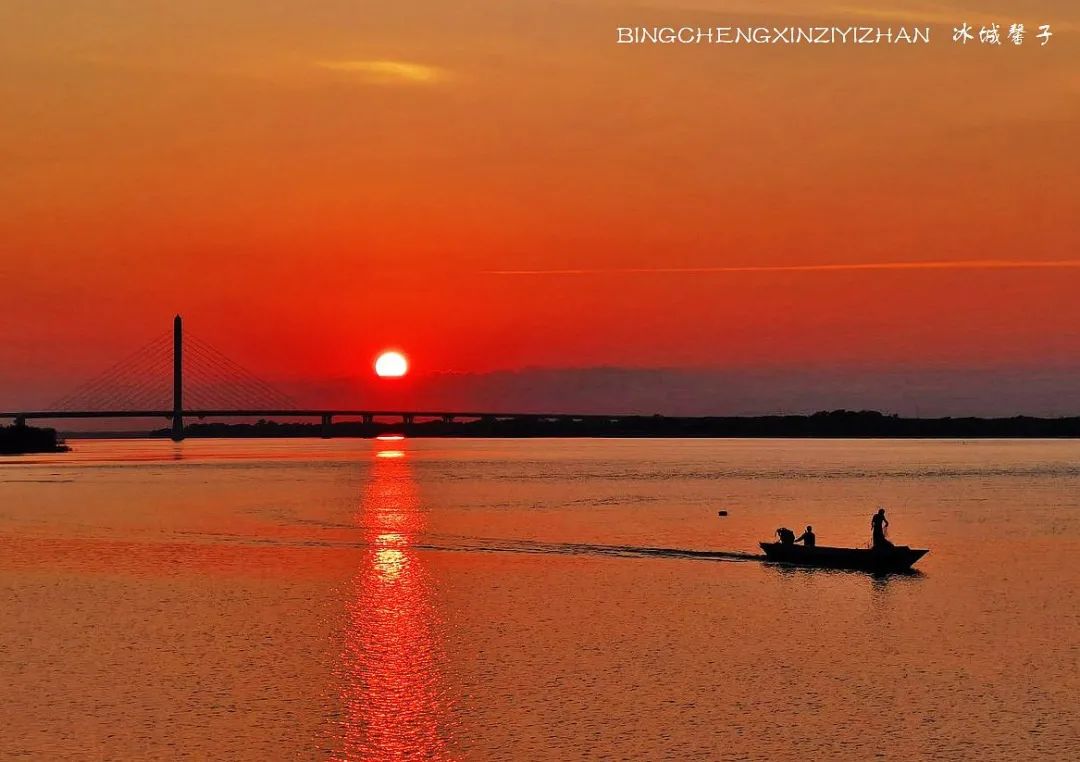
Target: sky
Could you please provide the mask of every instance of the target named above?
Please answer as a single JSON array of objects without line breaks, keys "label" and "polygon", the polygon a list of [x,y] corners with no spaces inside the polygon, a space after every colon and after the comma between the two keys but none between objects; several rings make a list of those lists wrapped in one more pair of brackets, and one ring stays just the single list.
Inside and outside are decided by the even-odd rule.
[{"label": "sky", "polygon": [[[785,0],[379,2],[348,0],[113,0],[52,2],[0,0],[0,288],[0,409],[43,407],[165,330],[178,311],[191,331],[306,404],[443,403],[479,408],[729,413],[872,406],[895,412],[1080,414],[1080,234],[1077,227],[1080,180],[1080,9],[1070,0],[957,4],[872,0],[814,4]],[[930,46],[616,46],[617,26],[668,26],[932,25]],[[1025,23],[1029,35],[1021,47],[952,44],[952,29],[963,23]],[[372,382],[371,360],[387,346],[409,354],[414,377],[397,387]],[[1042,22],[1055,33],[1044,47],[1032,36]]]}]

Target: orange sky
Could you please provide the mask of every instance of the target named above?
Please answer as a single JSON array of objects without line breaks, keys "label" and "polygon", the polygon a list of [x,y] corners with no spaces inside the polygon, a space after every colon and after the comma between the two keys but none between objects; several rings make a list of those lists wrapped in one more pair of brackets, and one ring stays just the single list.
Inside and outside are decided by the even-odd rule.
[{"label": "orange sky", "polygon": [[[872,0],[796,15],[806,3],[697,0],[448,3],[335,0],[38,3],[0,2],[0,210],[0,280],[6,297],[0,332],[0,392],[11,406],[46,401],[41,390],[87,377],[166,328],[173,312],[184,312],[191,329],[269,379],[322,379],[367,374],[372,354],[389,343],[406,349],[419,373],[555,367],[773,368],[786,366],[1039,368],[1075,365],[1080,352],[1080,236],[1076,222],[1080,164],[1080,12],[1074,2],[979,2],[977,13],[954,4]],[[617,25],[822,24],[934,25],[930,47],[616,47]],[[1019,48],[952,45],[951,27],[963,22],[1026,22],[1030,38]],[[805,265],[975,261],[1072,262],[1070,267],[802,269]],[[1048,22],[1056,34],[1044,48],[1030,34]]]}]

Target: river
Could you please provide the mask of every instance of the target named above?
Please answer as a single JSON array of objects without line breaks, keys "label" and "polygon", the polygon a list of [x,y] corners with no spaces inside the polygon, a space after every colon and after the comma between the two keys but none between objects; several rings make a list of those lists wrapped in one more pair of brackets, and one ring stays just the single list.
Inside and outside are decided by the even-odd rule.
[{"label": "river", "polygon": [[[0,756],[50,758],[406,759],[959,759],[1006,760],[1071,757],[1080,740],[1080,441],[511,440],[428,440],[72,440],[73,452],[0,459],[0,681]],[[777,527],[813,525],[820,545],[865,545],[870,514],[885,505],[893,541],[932,549],[909,577],[788,569],[746,559]],[[692,558],[687,550],[730,550],[728,559]]]}]

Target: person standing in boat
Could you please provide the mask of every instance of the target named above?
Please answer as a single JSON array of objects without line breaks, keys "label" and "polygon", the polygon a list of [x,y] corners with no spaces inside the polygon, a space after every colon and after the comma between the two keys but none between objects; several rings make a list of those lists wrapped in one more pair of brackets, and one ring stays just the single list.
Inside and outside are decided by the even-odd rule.
[{"label": "person standing in boat", "polygon": [[811,526],[807,524],[806,531],[793,541],[797,543],[802,541],[807,548],[815,547],[816,542],[816,536],[813,531]]},{"label": "person standing in boat", "polygon": [[885,536],[885,531],[889,524],[886,518],[884,508],[879,508],[876,514],[871,517],[872,537],[872,545],[875,549],[892,547],[892,543],[887,540]]}]

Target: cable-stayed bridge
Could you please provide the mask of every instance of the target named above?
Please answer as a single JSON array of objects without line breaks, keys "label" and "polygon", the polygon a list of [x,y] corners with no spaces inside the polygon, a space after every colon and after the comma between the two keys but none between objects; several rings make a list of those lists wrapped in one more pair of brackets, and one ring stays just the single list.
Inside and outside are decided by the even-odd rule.
[{"label": "cable-stayed bridge", "polygon": [[10,419],[20,426],[33,419],[55,419],[162,418],[171,420],[171,437],[177,441],[184,439],[184,418],[318,418],[321,422],[323,436],[330,436],[334,417],[356,418],[369,425],[376,419],[399,419],[408,426],[418,419],[441,420],[449,424],[459,420],[503,421],[520,420],[581,423],[603,421],[615,422],[640,416],[623,416],[486,412],[478,411],[343,409],[301,407],[290,397],[225,355],[208,342],[184,331],[181,316],[176,315],[171,331],[163,333],[43,410],[0,412],[0,419]]}]

